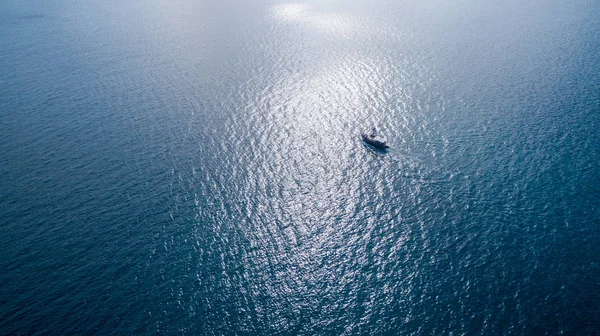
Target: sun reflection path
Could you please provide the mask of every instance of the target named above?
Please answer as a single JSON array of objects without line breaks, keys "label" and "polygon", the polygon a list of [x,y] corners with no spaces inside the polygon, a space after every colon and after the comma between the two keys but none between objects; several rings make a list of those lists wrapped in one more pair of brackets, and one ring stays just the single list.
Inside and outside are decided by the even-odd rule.
[{"label": "sun reflection path", "polygon": [[[310,310],[351,310],[363,304],[364,282],[375,281],[384,289],[370,302],[391,302],[399,290],[405,291],[403,297],[410,298],[412,278],[399,265],[411,259],[418,266],[422,250],[406,243],[412,238],[408,225],[421,220],[418,207],[410,208],[421,195],[421,186],[399,178],[391,159],[374,155],[363,147],[358,133],[364,126],[377,125],[383,133],[392,134],[410,121],[412,108],[413,92],[406,83],[420,83],[420,72],[410,70],[411,61],[400,54],[390,52],[384,47],[389,40],[400,41],[402,36],[392,27],[359,14],[353,16],[320,10],[315,6],[298,3],[288,3],[270,7],[267,13],[273,21],[264,40],[273,65],[257,68],[256,90],[244,90],[255,94],[239,93],[244,98],[248,118],[236,118],[234,129],[247,130],[249,144],[239,163],[245,175],[239,202],[244,206],[237,213],[246,216],[240,228],[251,247],[243,251],[250,286],[249,297],[273,324],[288,325],[296,323],[279,314],[287,311],[299,315]],[[363,314],[366,319],[377,317],[368,312]],[[353,314],[341,314],[351,322]]]}]

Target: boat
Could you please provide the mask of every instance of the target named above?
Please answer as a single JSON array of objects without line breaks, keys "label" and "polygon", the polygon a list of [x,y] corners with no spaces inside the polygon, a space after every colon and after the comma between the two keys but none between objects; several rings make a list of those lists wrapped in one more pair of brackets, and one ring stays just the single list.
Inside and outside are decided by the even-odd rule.
[{"label": "boat", "polygon": [[377,135],[375,129],[373,129],[371,133],[363,132],[361,136],[364,142],[368,143],[370,145],[379,149],[386,149],[390,147],[386,144],[386,139],[382,137]]}]

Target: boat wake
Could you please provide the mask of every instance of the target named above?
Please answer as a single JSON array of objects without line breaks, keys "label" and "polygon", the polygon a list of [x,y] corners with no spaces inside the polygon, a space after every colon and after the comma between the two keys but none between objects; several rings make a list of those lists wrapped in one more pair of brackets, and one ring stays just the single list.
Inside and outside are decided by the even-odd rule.
[{"label": "boat wake", "polygon": [[391,162],[398,167],[397,170],[403,178],[410,179],[422,183],[432,184],[437,183],[449,183],[454,177],[456,175],[440,166],[430,163],[425,162],[424,160],[414,155],[396,150],[397,151],[391,151],[388,156]]}]

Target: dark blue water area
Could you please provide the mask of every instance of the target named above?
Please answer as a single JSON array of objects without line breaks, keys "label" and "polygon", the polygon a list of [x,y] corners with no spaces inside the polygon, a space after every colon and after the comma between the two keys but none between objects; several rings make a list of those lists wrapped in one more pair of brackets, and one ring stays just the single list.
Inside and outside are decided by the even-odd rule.
[{"label": "dark blue water area", "polygon": [[[596,1],[559,2],[393,1],[170,1],[7,1],[0,4],[0,335],[80,334],[321,335],[555,335],[595,335],[600,333],[600,168],[600,4]],[[361,142],[360,132],[373,126],[388,139],[390,150],[378,151]]]}]

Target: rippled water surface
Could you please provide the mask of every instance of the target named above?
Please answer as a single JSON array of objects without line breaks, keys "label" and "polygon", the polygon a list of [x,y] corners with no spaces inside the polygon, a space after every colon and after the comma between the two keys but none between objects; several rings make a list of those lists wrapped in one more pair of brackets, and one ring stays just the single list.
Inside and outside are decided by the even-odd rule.
[{"label": "rippled water surface", "polygon": [[[162,334],[401,335],[600,334],[600,295],[600,3],[596,1],[306,1],[302,2],[209,0],[41,1],[4,0],[0,7],[0,334]],[[383,153],[360,142],[360,132],[373,126],[389,139],[390,149]]]}]

